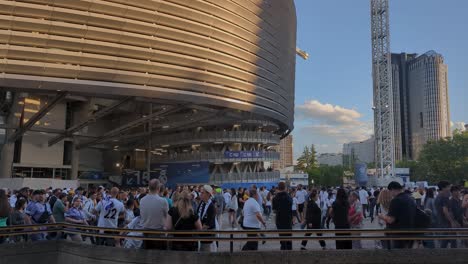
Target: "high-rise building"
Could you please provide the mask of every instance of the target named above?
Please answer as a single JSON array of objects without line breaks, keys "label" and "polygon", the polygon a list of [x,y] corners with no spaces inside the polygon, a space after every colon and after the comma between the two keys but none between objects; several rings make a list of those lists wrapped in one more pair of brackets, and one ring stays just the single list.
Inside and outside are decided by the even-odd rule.
[{"label": "high-rise building", "polygon": [[350,161],[369,163],[375,162],[375,140],[373,136],[371,138],[363,141],[359,141],[347,143],[343,144],[343,165],[348,166],[353,162]]},{"label": "high-rise building", "polygon": [[343,154],[339,153],[323,153],[319,155],[318,154],[317,161],[320,165],[326,165],[333,166],[342,165],[343,163]]},{"label": "high-rise building", "polygon": [[288,135],[287,137],[283,138],[280,142],[280,144],[274,147],[276,151],[280,153],[280,157],[279,160],[275,161],[272,162],[272,166],[273,170],[281,170],[287,167],[292,166],[293,166],[293,139],[292,135]]},{"label": "high-rise building", "polygon": [[448,88],[447,67],[442,56],[434,51],[430,51],[422,55],[401,53],[402,54],[392,54],[392,73],[394,97],[395,137],[395,154],[397,161],[404,158],[411,159],[416,159],[423,145],[429,140],[435,140],[446,137],[451,136],[449,106]]}]

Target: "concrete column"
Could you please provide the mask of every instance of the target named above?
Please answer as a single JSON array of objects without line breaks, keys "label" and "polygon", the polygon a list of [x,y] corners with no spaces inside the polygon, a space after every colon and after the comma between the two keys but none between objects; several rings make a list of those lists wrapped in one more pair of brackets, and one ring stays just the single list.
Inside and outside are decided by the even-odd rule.
[{"label": "concrete column", "polygon": [[[6,129],[5,136],[6,140],[1,150],[0,157],[0,178],[12,178],[12,172],[14,156],[14,152],[15,142],[9,142],[8,140],[11,135],[15,133],[15,129]],[[25,95],[21,96],[16,92],[12,99],[12,106],[8,115],[4,123],[9,126],[17,126],[19,122],[18,123],[18,118],[15,117],[14,113],[20,113],[21,106],[19,103]]]},{"label": "concrete column", "polygon": [[80,151],[76,149],[76,147],[78,144],[77,140],[75,139],[73,139],[72,153],[71,162],[71,175],[70,179],[73,180],[77,180],[78,178],[79,161],[79,157]]},{"label": "concrete column", "polygon": [[[152,148],[152,121],[151,119],[148,123],[148,130],[149,134],[148,139],[146,153],[146,169],[149,174],[151,170],[151,160],[152,152],[151,154]],[[149,108],[149,113],[151,114],[153,113],[152,104],[150,104]]]},{"label": "concrete column", "polygon": [[[0,178],[11,178],[12,174],[13,161],[14,155],[14,143],[9,143],[7,142],[2,148],[2,150],[0,156]],[[5,136],[8,136],[12,134],[7,132]],[[10,131],[14,132],[14,129]]]}]

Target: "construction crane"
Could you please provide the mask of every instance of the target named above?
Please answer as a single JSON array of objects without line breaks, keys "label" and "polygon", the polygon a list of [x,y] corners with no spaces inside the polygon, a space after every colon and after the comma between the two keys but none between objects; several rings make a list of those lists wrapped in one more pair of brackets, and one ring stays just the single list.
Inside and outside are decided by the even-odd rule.
[{"label": "construction crane", "polygon": [[394,172],[395,164],[394,115],[391,63],[390,41],[389,18],[389,0],[370,0],[371,8],[371,28],[372,50],[372,62],[374,117],[375,150],[377,167],[379,172],[380,177],[387,175],[395,176]]},{"label": "construction crane", "polygon": [[296,54],[302,58],[302,59],[307,60],[308,60],[309,56],[310,55],[306,52],[297,47],[296,48]]}]

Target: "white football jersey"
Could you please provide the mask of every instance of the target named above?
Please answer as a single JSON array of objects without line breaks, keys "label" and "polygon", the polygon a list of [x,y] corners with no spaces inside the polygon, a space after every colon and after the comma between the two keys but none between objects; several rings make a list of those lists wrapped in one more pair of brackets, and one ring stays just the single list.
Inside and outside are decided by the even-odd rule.
[{"label": "white football jersey", "polygon": [[99,214],[98,225],[98,227],[113,228],[117,228],[118,226],[118,218],[120,214],[121,213],[125,211],[124,206],[121,202],[114,198],[109,198],[103,200],[99,202],[96,208],[96,210]]}]

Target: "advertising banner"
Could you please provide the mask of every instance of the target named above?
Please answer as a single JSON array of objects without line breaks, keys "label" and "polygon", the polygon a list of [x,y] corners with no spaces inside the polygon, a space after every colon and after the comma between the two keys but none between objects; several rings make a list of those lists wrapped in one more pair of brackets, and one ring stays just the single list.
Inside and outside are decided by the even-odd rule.
[{"label": "advertising banner", "polygon": [[263,156],[263,152],[259,151],[225,151],[224,153],[224,157],[229,159],[244,158],[262,158]]},{"label": "advertising banner", "polygon": [[158,179],[167,186],[174,187],[178,184],[203,184],[209,182],[209,162],[193,162],[189,163],[156,163],[151,165],[151,171],[125,170],[122,174],[122,186],[132,187],[147,186],[151,179]]},{"label": "advertising banner", "polygon": [[366,186],[368,181],[367,170],[367,164],[363,163],[359,163],[355,164],[355,179],[356,183],[360,186]]}]

